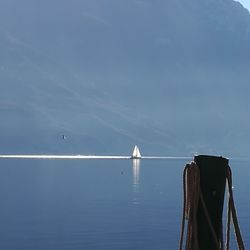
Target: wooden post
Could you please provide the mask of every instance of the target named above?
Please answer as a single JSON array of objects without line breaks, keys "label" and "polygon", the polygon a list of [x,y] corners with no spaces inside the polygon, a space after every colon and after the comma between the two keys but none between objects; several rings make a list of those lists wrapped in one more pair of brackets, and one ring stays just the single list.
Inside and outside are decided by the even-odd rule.
[{"label": "wooden post", "polygon": [[[224,201],[226,179],[228,163],[228,159],[221,157],[201,155],[194,157],[194,161],[198,166],[200,170],[200,186],[210,219],[215,232],[219,243],[222,244],[223,240],[222,218]],[[200,199],[199,202],[197,216],[199,250],[206,250],[217,249],[214,238],[212,234],[209,226]],[[220,247],[223,249],[223,246]]]}]

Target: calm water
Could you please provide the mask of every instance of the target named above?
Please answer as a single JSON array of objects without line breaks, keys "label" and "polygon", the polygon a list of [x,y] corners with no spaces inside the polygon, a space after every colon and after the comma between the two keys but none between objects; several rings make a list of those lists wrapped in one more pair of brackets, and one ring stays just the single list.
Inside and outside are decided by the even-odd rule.
[{"label": "calm water", "polygon": [[[179,239],[180,223],[182,208],[182,173],[186,160],[141,160],[140,164],[129,160],[13,160],[6,160],[0,159],[0,249],[10,250],[23,249],[27,250],[42,249],[48,250],[65,249],[105,249],[109,250],[130,249],[156,250],[161,249],[177,249]],[[233,171],[234,191],[240,224],[247,249],[250,247],[250,202],[249,198],[250,162],[246,161],[230,161]],[[233,250],[236,244],[232,244]]]}]

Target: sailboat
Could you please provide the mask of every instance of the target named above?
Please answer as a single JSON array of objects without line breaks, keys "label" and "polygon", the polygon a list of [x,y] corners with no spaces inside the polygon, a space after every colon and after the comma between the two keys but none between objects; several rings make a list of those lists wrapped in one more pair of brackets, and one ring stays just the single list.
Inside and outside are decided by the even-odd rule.
[{"label": "sailboat", "polygon": [[141,159],[141,155],[138,147],[137,146],[136,144],[132,153],[131,158],[132,159]]}]

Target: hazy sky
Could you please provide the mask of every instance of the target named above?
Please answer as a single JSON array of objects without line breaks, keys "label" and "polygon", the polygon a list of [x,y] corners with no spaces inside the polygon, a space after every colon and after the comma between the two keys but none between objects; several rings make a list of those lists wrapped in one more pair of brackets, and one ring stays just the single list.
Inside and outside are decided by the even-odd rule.
[{"label": "hazy sky", "polygon": [[238,2],[242,3],[242,5],[248,9],[250,12],[250,0],[238,0]]}]

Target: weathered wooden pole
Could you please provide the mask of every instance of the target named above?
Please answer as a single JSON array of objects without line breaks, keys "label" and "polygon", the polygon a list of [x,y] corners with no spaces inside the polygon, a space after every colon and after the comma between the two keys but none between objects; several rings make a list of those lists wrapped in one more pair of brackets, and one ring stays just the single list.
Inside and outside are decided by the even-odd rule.
[{"label": "weathered wooden pole", "polygon": [[217,240],[222,250],[223,239],[223,235],[222,220],[226,180],[228,168],[228,159],[222,157],[202,155],[194,156],[194,161],[199,168],[200,172],[200,186],[203,197],[207,210],[208,214],[206,215],[205,211],[200,199],[199,201],[197,215],[198,241],[200,250],[207,250],[218,249],[207,218],[209,216],[212,226],[216,235]]}]

